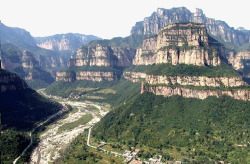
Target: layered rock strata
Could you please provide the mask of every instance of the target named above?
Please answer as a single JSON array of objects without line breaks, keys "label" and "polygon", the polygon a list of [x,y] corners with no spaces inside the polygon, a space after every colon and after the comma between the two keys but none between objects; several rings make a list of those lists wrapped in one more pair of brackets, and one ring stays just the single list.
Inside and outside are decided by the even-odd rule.
[{"label": "layered rock strata", "polygon": [[92,66],[109,66],[114,67],[119,66],[123,67],[130,66],[132,63],[133,58],[135,54],[135,50],[127,48],[121,47],[117,47],[103,46],[99,44],[96,46],[83,46],[78,49],[76,56],[76,58],[70,59],[69,63],[68,64],[69,67],[76,66],[87,66],[85,65]]},{"label": "layered rock strata", "polygon": [[184,23],[186,24],[176,24],[170,25],[161,29],[157,36],[152,37],[144,40],[142,46],[137,49],[136,55],[133,61],[133,65],[148,65],[164,63],[171,63],[172,65],[183,64],[190,64],[200,66],[210,65],[213,66],[217,66],[221,64],[221,60],[219,54],[223,52],[223,47],[219,46],[215,46],[216,43],[211,44],[204,24]]},{"label": "layered rock strata", "polygon": [[170,85],[174,85],[193,86],[200,86],[219,87],[237,87],[246,85],[246,84],[242,79],[242,77],[216,77],[196,76],[167,76],[165,75],[161,76],[151,75],[147,75],[145,79],[145,82],[152,85],[161,84]]},{"label": "layered rock strata", "polygon": [[151,92],[157,95],[162,95],[168,97],[172,96],[177,95],[187,98],[194,98],[201,99],[205,99],[210,96],[215,96],[218,98],[224,95],[226,95],[239,100],[250,101],[250,90],[244,89],[239,89],[234,91],[226,90],[228,91],[218,90],[200,90],[182,87],[177,87],[159,86],[155,86],[151,87],[142,87],[143,89],[149,92]]},{"label": "layered rock strata", "polygon": [[100,82],[105,80],[108,81],[112,81],[116,79],[117,79],[117,77],[114,72],[109,72],[95,71],[97,72],[91,71],[76,71],[78,72],[73,72],[69,73],[65,72],[57,72],[56,75],[56,81],[63,81],[68,82],[78,80],[84,80],[95,81]]}]

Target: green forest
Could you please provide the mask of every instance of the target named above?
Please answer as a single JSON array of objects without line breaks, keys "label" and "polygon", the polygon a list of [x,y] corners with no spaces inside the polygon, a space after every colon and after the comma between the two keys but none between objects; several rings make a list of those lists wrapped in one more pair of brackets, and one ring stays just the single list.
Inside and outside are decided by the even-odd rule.
[{"label": "green forest", "polygon": [[220,98],[212,97],[202,100],[189,98],[189,99],[177,96],[166,98],[162,96],[157,96],[150,93],[144,93],[125,105],[119,107],[107,114],[94,128],[92,134],[95,138],[112,143],[118,143],[139,148],[143,150],[141,154],[142,158],[149,158],[156,154],[160,154],[164,156],[166,160],[177,160],[193,162],[204,163],[215,161],[223,161],[237,163],[246,163],[250,160],[249,147],[240,147],[237,145],[245,145],[249,140],[249,134],[250,102],[235,100],[229,97],[224,96]]}]

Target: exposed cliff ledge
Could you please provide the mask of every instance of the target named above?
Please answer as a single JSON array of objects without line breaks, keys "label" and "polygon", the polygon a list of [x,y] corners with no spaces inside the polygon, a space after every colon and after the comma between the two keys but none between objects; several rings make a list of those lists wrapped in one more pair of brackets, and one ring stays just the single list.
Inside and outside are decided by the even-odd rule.
[{"label": "exposed cliff ledge", "polygon": [[151,92],[157,95],[162,95],[168,97],[176,95],[178,95],[182,96],[186,98],[190,98],[205,99],[209,96],[215,96],[218,98],[223,95],[226,95],[239,100],[250,101],[250,90],[239,89],[234,91],[229,91],[211,90],[199,90],[181,87],[173,87],[163,86],[145,87],[146,86],[142,87],[143,91],[146,91]]},{"label": "exposed cliff ledge", "polygon": [[0,70],[0,89],[1,93],[9,91],[20,90],[22,90],[28,88],[27,84],[17,75],[15,73],[11,73],[5,70],[1,69]]},{"label": "exposed cliff ledge", "polygon": [[136,55],[133,61],[133,65],[148,65],[164,63],[172,63],[172,65],[183,64],[190,64],[199,66],[203,66],[208,65],[217,66],[221,64],[219,53],[223,53],[223,47],[218,43],[210,38],[208,35],[204,24],[185,23],[181,24],[173,24],[168,26],[161,29],[157,36],[152,37],[144,40],[142,46],[137,49]]},{"label": "exposed cliff ledge", "polygon": [[130,81],[134,83],[136,82],[140,82],[141,79],[145,79],[146,77],[146,73],[140,72],[123,72],[123,76],[125,79]]},{"label": "exposed cliff ledge", "polygon": [[56,75],[56,81],[66,81],[66,82],[78,80],[84,80],[95,81],[100,82],[104,80],[108,81],[112,81],[118,78],[117,77],[114,73],[115,72],[109,72],[95,71],[97,72],[91,71],[78,71],[76,72],[69,72],[71,73],[65,72],[57,72]]},{"label": "exposed cliff ledge", "polygon": [[78,49],[75,59],[70,59],[69,63],[68,64],[69,67],[76,66],[87,66],[85,65],[92,66],[109,66],[113,67],[118,66],[127,67],[125,66],[130,66],[135,55],[135,50],[122,47],[119,47],[103,46],[99,44],[95,46],[83,46]]},{"label": "exposed cliff ledge", "polygon": [[229,87],[237,87],[242,86],[247,84],[242,80],[242,77],[216,77],[196,76],[161,76],[151,75],[147,75],[145,79],[145,82],[152,85],[158,84],[175,85],[194,86],[203,86],[220,87],[224,87],[222,86]]}]

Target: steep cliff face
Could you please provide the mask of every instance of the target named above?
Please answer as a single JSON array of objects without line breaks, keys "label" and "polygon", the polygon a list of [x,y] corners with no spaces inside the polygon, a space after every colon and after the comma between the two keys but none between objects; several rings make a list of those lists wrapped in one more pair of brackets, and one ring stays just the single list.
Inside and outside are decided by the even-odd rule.
[{"label": "steep cliff face", "polygon": [[131,34],[140,35],[147,35],[158,34],[161,28],[162,28],[170,24],[187,22],[202,23],[206,25],[209,34],[211,34],[219,38],[224,40],[226,42],[230,42],[234,44],[241,45],[246,44],[244,43],[249,43],[250,39],[249,40],[250,36],[249,32],[244,32],[241,30],[236,30],[233,28],[228,26],[225,22],[209,18],[207,18],[201,9],[196,9],[196,13],[191,13],[189,10],[184,7],[179,8],[165,9],[160,8],[149,17],[144,18],[144,20],[140,22],[137,22],[135,26],[131,29]]},{"label": "steep cliff face", "polygon": [[47,68],[51,69],[56,68],[66,67],[67,65],[67,63],[69,59],[69,57],[64,57],[60,55],[56,54],[54,55],[49,55],[43,56],[45,55],[40,55],[38,61],[39,61],[39,65],[43,68]]},{"label": "steep cliff face", "polygon": [[69,67],[76,66],[87,66],[85,65],[92,66],[109,66],[113,67],[120,66],[124,67],[132,64],[132,61],[135,54],[135,50],[123,47],[119,47],[103,46],[99,44],[96,46],[83,46],[78,49],[76,56],[76,58],[70,60],[68,64]]},{"label": "steep cliff face", "polygon": [[29,68],[31,69],[35,67],[39,67],[39,65],[38,61],[37,61],[32,53],[26,50],[25,49],[22,53],[22,64],[23,68]]},{"label": "steep cliff face", "polygon": [[11,73],[7,71],[0,68],[0,92],[2,93],[10,91],[21,90],[28,88],[28,87],[24,80],[21,79],[17,74]]},{"label": "steep cliff face", "polygon": [[71,82],[77,80],[84,80],[95,81],[100,82],[104,80],[107,81],[112,81],[118,78],[117,77],[115,73],[116,72],[112,72],[96,71],[78,71],[74,72],[57,72],[56,75],[56,81],[60,81]]},{"label": "steep cliff face", "polygon": [[183,64],[190,64],[199,66],[203,66],[208,65],[217,66],[221,64],[219,53],[223,53],[223,49],[221,45],[211,42],[206,30],[205,25],[202,24],[186,23],[184,24],[173,24],[168,26],[161,29],[157,36],[152,37],[144,40],[142,47],[138,48],[135,57],[133,61],[133,65],[148,65],[164,63],[172,63],[172,65]]},{"label": "steep cliff face", "polygon": [[245,64],[249,63],[250,57],[250,51],[242,51],[240,52],[235,53],[233,52],[227,52],[227,53],[226,57],[229,63],[232,64],[233,68],[237,70],[243,69]]},{"label": "steep cliff face", "polygon": [[91,35],[86,35],[74,33],[68,33],[66,34],[59,34],[47,37],[39,37],[35,38],[37,42],[37,46],[38,46],[45,49],[56,51],[61,51],[72,50],[74,51],[82,45],[86,44],[93,40],[100,40],[101,38]]},{"label": "steep cliff face", "polygon": [[242,79],[242,77],[216,77],[196,76],[182,76],[184,77],[178,76],[161,76],[151,75],[147,75],[145,79],[145,82],[152,85],[159,84],[174,85],[193,86],[202,86],[221,87],[237,87],[246,85],[246,84]]},{"label": "steep cliff face", "polygon": [[167,97],[177,95],[182,96],[186,98],[190,98],[205,99],[209,96],[215,96],[218,98],[223,95],[226,95],[231,97],[235,99],[241,100],[250,101],[250,90],[244,89],[240,89],[232,91],[228,90],[227,91],[213,90],[200,90],[188,88],[180,87],[176,87],[160,86],[156,86],[154,87],[143,87],[144,90],[151,92],[157,95],[162,95]]}]

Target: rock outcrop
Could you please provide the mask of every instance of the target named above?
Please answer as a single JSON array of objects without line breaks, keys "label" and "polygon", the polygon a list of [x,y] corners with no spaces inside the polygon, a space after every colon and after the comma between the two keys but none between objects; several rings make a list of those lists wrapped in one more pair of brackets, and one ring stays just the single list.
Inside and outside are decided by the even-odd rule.
[{"label": "rock outcrop", "polygon": [[112,81],[116,79],[117,79],[117,75],[113,72],[95,71],[79,71],[73,72],[73,71],[71,72],[57,72],[56,75],[56,81],[60,81],[71,82],[77,80],[86,80],[100,82],[105,80],[106,81]]},{"label": "rock outcrop", "polygon": [[145,39],[142,46],[137,49],[136,55],[133,61],[133,65],[148,65],[164,63],[172,63],[172,65],[183,64],[190,64],[200,66],[210,65],[213,66],[217,66],[221,64],[219,53],[223,53],[223,47],[218,43],[210,43],[212,42],[209,38],[207,31],[204,24],[184,23],[182,24],[173,24],[168,26],[161,29],[157,36]]},{"label": "rock outcrop", "polygon": [[250,101],[250,90],[244,89],[238,89],[233,91],[229,90],[224,91],[222,90],[201,90],[188,88],[182,87],[177,87],[159,86],[156,86],[152,87],[143,87],[146,91],[151,92],[157,95],[162,95],[168,97],[172,96],[177,95],[187,98],[194,98],[201,99],[205,99],[210,96],[215,96],[218,98],[224,95],[226,95],[239,100]]},{"label": "rock outcrop", "polygon": [[135,54],[135,50],[123,47],[119,47],[103,46],[99,44],[95,46],[83,46],[78,49],[76,56],[76,58],[70,59],[69,63],[68,64],[69,67],[76,66],[87,66],[85,65],[92,66],[109,66],[114,67],[119,66],[123,67],[130,66],[132,63],[133,58]]},{"label": "rock outcrop", "polygon": [[164,27],[170,24],[187,22],[202,23],[206,25],[209,34],[211,34],[225,41],[225,42],[229,42],[238,45],[242,45],[250,42],[250,32],[246,30],[244,31],[240,30],[236,30],[233,28],[228,26],[225,22],[209,18],[207,18],[201,9],[196,9],[195,13],[190,12],[187,8],[183,7],[179,8],[165,9],[160,8],[149,17],[144,18],[144,20],[140,22],[137,22],[135,26],[133,27],[131,31],[131,35],[147,35],[158,34],[159,31]]}]

